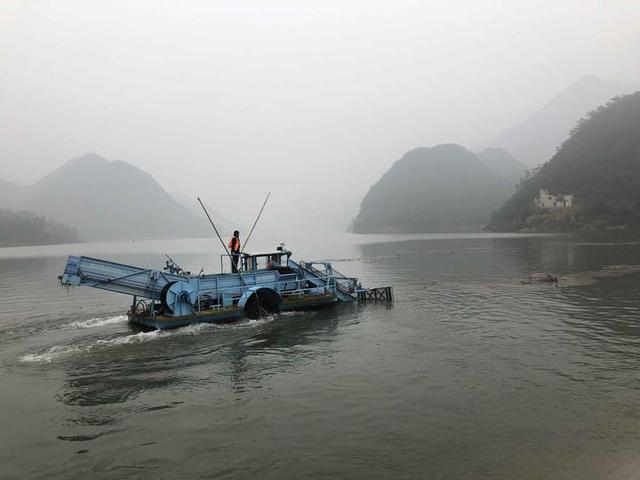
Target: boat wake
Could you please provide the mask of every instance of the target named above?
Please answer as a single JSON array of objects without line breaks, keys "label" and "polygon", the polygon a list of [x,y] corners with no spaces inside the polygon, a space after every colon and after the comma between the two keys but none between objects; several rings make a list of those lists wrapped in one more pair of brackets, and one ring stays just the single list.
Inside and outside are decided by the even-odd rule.
[{"label": "boat wake", "polygon": [[155,331],[143,332],[117,337],[110,339],[98,339],[94,344],[89,346],[90,349],[96,346],[102,346],[123,345],[147,342],[159,339],[167,335],[167,331]]},{"label": "boat wake", "polygon": [[118,316],[103,317],[99,317],[93,318],[83,321],[78,321],[69,323],[62,326],[62,328],[73,329],[79,329],[94,328],[114,324],[124,323],[128,321],[127,315],[116,315]]},{"label": "boat wake", "polygon": [[[142,343],[188,335],[198,335],[216,330],[229,330],[260,327],[274,321],[279,315],[270,315],[262,318],[253,320],[247,319],[243,321],[225,324],[203,323],[194,324],[184,327],[171,330],[160,330],[146,331],[93,340],[91,343],[83,345],[72,345],[68,344],[56,345],[38,352],[25,354],[19,357],[19,361],[25,363],[51,363],[69,356],[97,351],[112,347]],[[121,315],[104,318],[94,318],[89,320],[67,324],[65,327],[83,329],[118,323],[127,322],[127,316]]]},{"label": "boat wake", "polygon": [[50,363],[59,358],[72,354],[81,352],[82,348],[78,346],[64,345],[57,345],[43,351],[36,353],[23,354],[19,359],[21,362],[28,363]]}]

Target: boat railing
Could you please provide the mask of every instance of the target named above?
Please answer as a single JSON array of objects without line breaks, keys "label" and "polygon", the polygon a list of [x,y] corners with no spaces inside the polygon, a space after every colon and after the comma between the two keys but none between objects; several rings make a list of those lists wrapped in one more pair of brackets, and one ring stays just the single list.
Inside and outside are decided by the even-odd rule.
[{"label": "boat railing", "polygon": [[[283,250],[281,251],[253,254],[244,253],[244,252],[238,254],[224,253],[220,255],[220,274],[226,274],[224,266],[227,261],[229,265],[232,265],[233,257],[237,257],[238,261],[237,268],[239,272],[249,272],[261,269],[258,265],[260,259],[272,260],[276,266],[286,266],[291,255],[290,251]],[[286,256],[286,260],[282,258]]]},{"label": "boat railing", "polygon": [[[318,261],[316,262],[300,262],[300,267],[310,272],[320,278],[326,279],[328,283],[331,282],[344,294],[353,296],[358,288],[358,279],[354,277],[348,277],[340,272],[333,268],[332,263]],[[323,265],[325,268],[324,272],[313,265]]]}]

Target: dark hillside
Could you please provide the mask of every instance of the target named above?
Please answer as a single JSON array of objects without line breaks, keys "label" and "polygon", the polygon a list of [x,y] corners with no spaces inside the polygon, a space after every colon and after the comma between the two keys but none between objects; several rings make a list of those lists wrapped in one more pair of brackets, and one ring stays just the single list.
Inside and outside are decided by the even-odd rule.
[{"label": "dark hillside", "polygon": [[418,148],[409,152],[396,162],[369,191],[362,202],[360,211],[353,223],[353,232],[360,233],[425,232],[478,231],[489,221],[492,211],[504,201],[513,190],[511,184],[482,164],[474,154],[456,144],[446,144],[430,148]]},{"label": "dark hillside", "polygon": [[[615,98],[580,121],[567,140],[549,162],[542,167],[537,175],[525,182],[522,187],[495,215],[490,228],[494,230],[544,229],[556,227],[572,229],[593,228],[620,228],[640,226],[640,91],[630,95]],[[576,201],[576,206],[566,211],[558,225],[548,223],[548,219],[534,208],[534,199],[541,188],[557,194],[574,194]]]},{"label": "dark hillside", "polygon": [[79,242],[76,230],[46,218],[36,215],[31,212],[0,209],[0,247],[23,245],[40,245]]}]

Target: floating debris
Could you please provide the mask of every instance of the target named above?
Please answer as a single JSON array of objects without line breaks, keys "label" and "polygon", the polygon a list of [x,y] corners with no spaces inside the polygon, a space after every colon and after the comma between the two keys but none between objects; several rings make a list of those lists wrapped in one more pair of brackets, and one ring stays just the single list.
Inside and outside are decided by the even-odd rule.
[{"label": "floating debris", "polygon": [[521,282],[523,284],[553,284],[557,285],[559,281],[559,277],[550,273],[536,273],[538,272],[529,274],[528,279]]},{"label": "floating debris", "polygon": [[619,277],[636,273],[640,273],[640,265],[613,265],[606,266],[599,270],[580,272],[571,274],[559,275],[551,273],[532,273],[528,275],[527,279],[519,281],[523,285],[553,285],[559,287],[569,287],[589,285],[595,283],[599,280]]}]

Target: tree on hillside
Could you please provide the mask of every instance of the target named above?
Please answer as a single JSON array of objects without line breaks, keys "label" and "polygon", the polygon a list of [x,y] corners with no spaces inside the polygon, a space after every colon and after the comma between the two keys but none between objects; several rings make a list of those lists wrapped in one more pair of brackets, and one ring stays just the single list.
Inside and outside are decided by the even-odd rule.
[{"label": "tree on hillside", "polygon": [[557,194],[574,194],[578,204],[574,227],[583,228],[596,223],[603,226],[622,225],[640,225],[640,91],[633,94],[615,98],[580,120],[553,158],[541,168],[537,175],[523,182],[519,191],[495,213],[489,229],[500,230],[519,230],[535,214],[534,199],[541,188]]},{"label": "tree on hillside", "polygon": [[54,244],[75,242],[79,241],[76,230],[41,216],[37,216],[31,212],[23,211],[16,211],[5,209],[0,209],[0,246],[31,245]]}]

